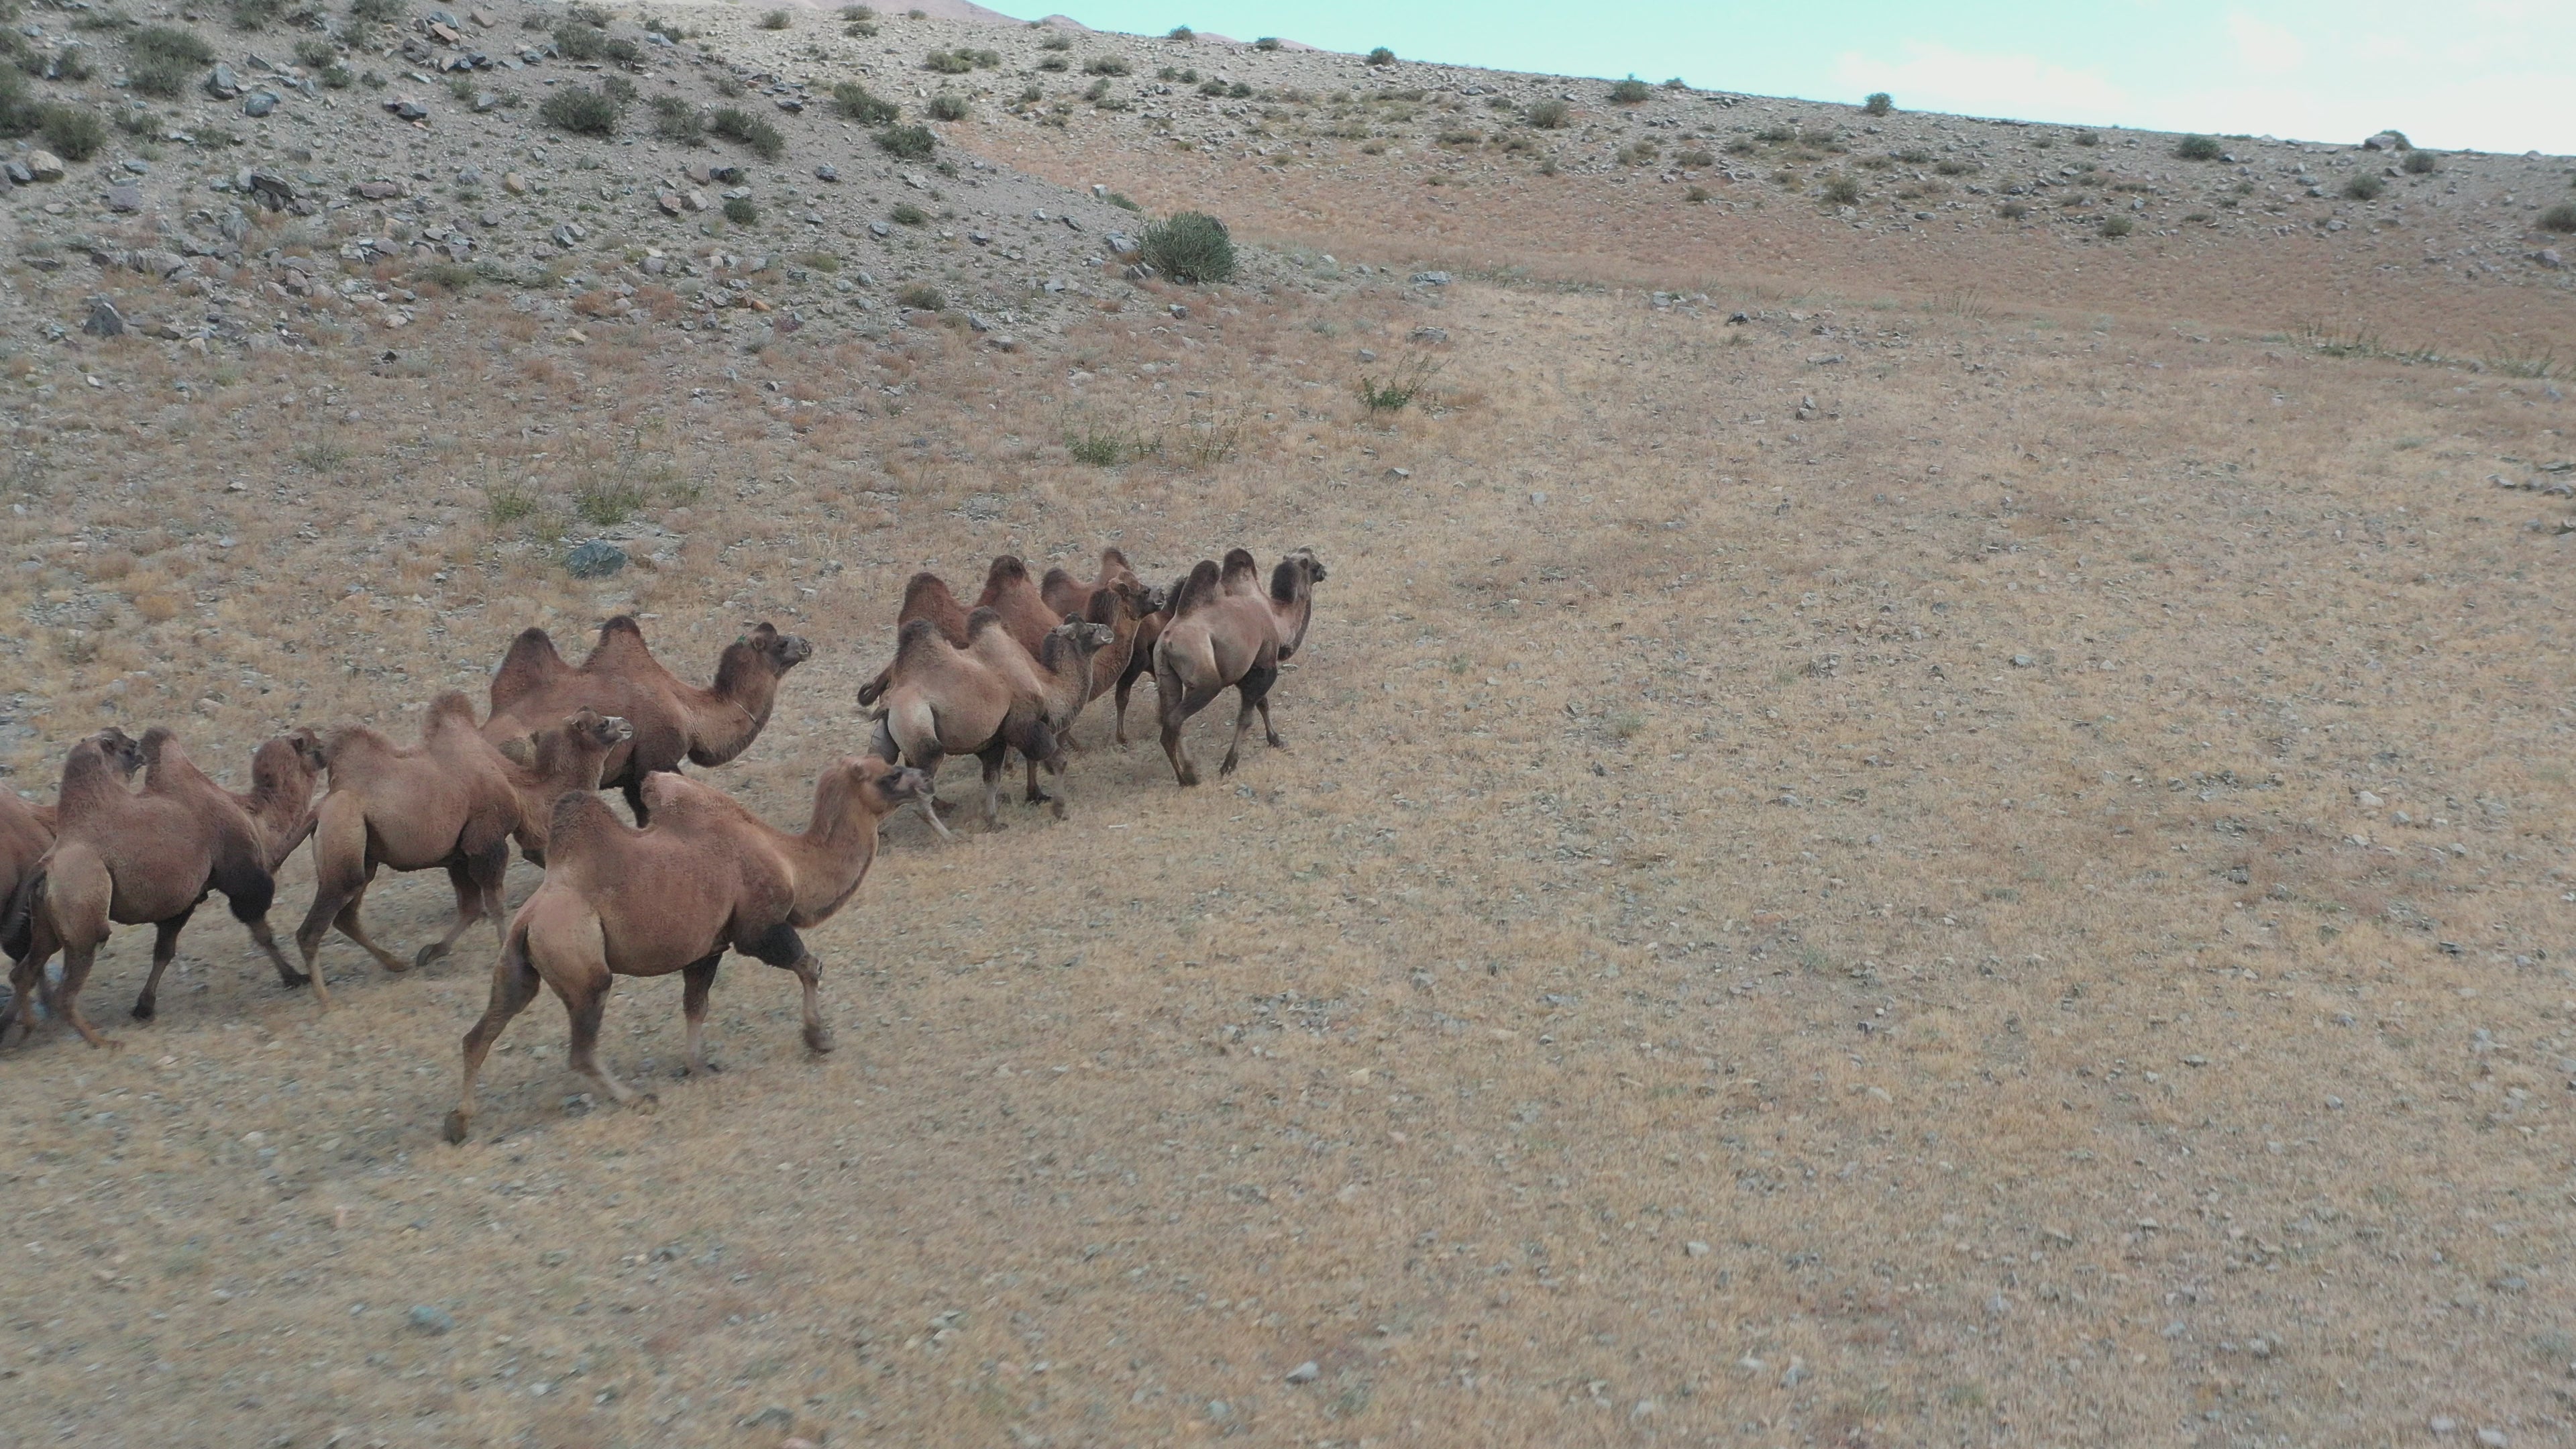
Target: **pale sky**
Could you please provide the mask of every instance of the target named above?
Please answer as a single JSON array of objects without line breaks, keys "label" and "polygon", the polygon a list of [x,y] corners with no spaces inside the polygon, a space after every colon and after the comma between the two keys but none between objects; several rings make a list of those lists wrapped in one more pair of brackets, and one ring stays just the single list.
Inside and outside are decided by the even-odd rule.
[{"label": "pale sky", "polygon": [[1273,34],[1344,52],[1386,45],[1406,58],[1571,75],[1683,79],[1703,88],[1849,102],[1883,89],[1903,108],[2042,121],[2351,142],[2390,127],[2431,148],[2576,154],[2576,0],[2460,0],[2434,5],[2377,0],[2070,0],[2038,5],[2015,0],[1853,0],[1837,5],[1686,3],[1681,0],[1415,0],[1074,0],[1071,17],[1095,28],[1159,35],[1180,23],[1245,40]]}]

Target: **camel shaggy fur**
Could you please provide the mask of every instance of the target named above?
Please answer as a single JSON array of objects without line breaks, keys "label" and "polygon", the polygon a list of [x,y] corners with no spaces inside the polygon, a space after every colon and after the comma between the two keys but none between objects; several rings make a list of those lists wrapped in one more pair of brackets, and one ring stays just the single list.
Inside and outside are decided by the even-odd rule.
[{"label": "camel shaggy fur", "polygon": [[[608,754],[634,735],[630,722],[583,708],[536,735],[528,765],[514,761],[481,734],[470,698],[449,690],[429,703],[418,746],[402,747],[373,729],[355,725],[335,732],[324,747],[331,785],[316,814],[314,901],[295,937],[307,972],[314,974],[322,938],[334,925],[391,973],[428,965],[443,956],[474,923],[488,916],[497,934],[506,916],[501,892],[513,837],[529,859],[543,865],[555,799],[566,792],[596,792]],[[458,914],[445,935],[406,963],[369,939],[359,916],[364,895],[380,866],[403,872],[445,867],[455,890]]]},{"label": "camel shaggy fur", "polygon": [[1129,679],[1144,627],[1164,605],[1163,593],[1144,584],[1129,566],[1122,552],[1114,547],[1103,549],[1095,582],[1084,584],[1060,568],[1049,569],[1040,588],[1046,606],[1063,618],[1085,619],[1111,627],[1112,639],[1093,656],[1087,698],[1098,699]]},{"label": "camel shaggy fur", "polygon": [[1221,777],[1233,773],[1254,711],[1259,711],[1269,745],[1284,745],[1272,722],[1267,696],[1282,662],[1301,646],[1312,617],[1312,589],[1326,574],[1310,550],[1292,552],[1275,568],[1266,595],[1259,586],[1257,565],[1250,552],[1235,548],[1221,564],[1203,561],[1196,566],[1175,600],[1174,615],[1157,640],[1154,656],[1164,748],[1182,787],[1198,784],[1198,773],[1182,742],[1182,726],[1227,687],[1237,688],[1240,704],[1232,743],[1220,767]]},{"label": "camel shaggy fur", "polygon": [[760,623],[728,646],[720,656],[713,685],[702,689],[677,679],[652,655],[633,616],[619,615],[602,624],[598,644],[578,669],[566,664],[544,630],[530,627],[514,641],[490,684],[490,712],[482,731],[493,742],[528,736],[585,706],[602,716],[624,718],[634,727],[633,739],[612,752],[603,769],[602,787],[622,788],[632,810],[644,810],[640,782],[648,773],[676,771],[684,760],[704,766],[723,765],[736,757],[757,738],[772,710],[781,678],[813,653],[809,641]]},{"label": "camel shaggy fur", "polygon": [[994,611],[979,608],[970,618],[968,644],[962,649],[949,643],[926,618],[904,625],[878,708],[873,750],[882,760],[900,759],[934,778],[940,763],[950,754],[974,754],[982,761],[987,824],[1000,825],[998,779],[1007,751],[1016,747],[1030,763],[1031,800],[1050,799],[1035,787],[1035,769],[1043,763],[1058,779],[1052,810],[1062,819],[1063,735],[1088,698],[1091,659],[1110,638],[1108,627],[1087,621],[1064,622],[1047,631],[1034,658],[1012,638]]},{"label": "camel shaggy fur", "polygon": [[[145,780],[139,792],[126,790],[111,742],[95,736],[74,748],[63,773],[57,840],[12,907],[11,945],[22,928],[26,938],[12,969],[10,1016],[0,1018],[0,1036],[13,1019],[32,1028],[30,995],[55,949],[64,953],[63,980],[47,992],[47,1004],[94,1046],[114,1046],[79,1013],[78,998],[101,946],[116,924],[154,924],[157,933],[150,976],[131,1013],[140,1021],[155,1015],[158,985],[172,958],[180,930],[209,892],[221,891],[289,988],[309,980],[286,963],[265,918],[274,896],[274,866],[309,833],[320,752],[309,731],[263,744],[254,762],[255,789],[245,797],[225,790],[195,766],[170,732],[156,727],[139,742]],[[328,1008],[327,990],[315,979],[317,999]]]},{"label": "camel shaggy fur", "polygon": [[688,1065],[707,1072],[702,1030],[720,957],[730,949],[796,973],[803,989],[804,1041],[818,1054],[834,1045],[819,1002],[819,963],[797,933],[829,919],[855,894],[872,863],[883,816],[929,793],[926,775],[872,758],[850,757],[829,766],[817,782],[809,826],[799,835],[774,829],[724,794],[670,774],[646,781],[652,824],[640,830],[623,825],[595,795],[567,794],[554,807],[551,861],[545,881],[510,921],[486,1012],[464,1038],[462,1096],[444,1126],[449,1142],[463,1142],[474,1114],[474,1083],[493,1041],[544,984],[556,993],[569,1014],[571,1064],[618,1103],[639,1103],[639,1095],[597,1061],[599,1025],[614,977],[683,974]]},{"label": "camel shaggy fur", "polygon": [[[1067,613],[1052,608],[1020,557],[1002,554],[992,560],[974,610],[963,607],[943,580],[929,572],[916,573],[908,580],[897,622],[899,630],[917,619],[927,621],[952,645],[961,649],[969,644],[969,622],[974,611],[993,610],[1008,634],[1034,656],[1047,632],[1064,621]],[[891,664],[859,688],[858,701],[864,707],[874,705],[891,683]]]}]

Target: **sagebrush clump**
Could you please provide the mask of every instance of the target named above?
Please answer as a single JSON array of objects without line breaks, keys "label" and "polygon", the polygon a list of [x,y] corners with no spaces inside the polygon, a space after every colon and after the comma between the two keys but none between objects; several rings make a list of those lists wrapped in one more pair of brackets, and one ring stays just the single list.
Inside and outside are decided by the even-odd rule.
[{"label": "sagebrush clump", "polygon": [[2215,137],[2203,135],[2190,135],[2182,138],[2176,143],[2175,154],[2181,159],[2199,161],[2217,160],[2223,149]]},{"label": "sagebrush clump", "polygon": [[717,136],[744,145],[765,160],[775,160],[785,149],[785,139],[782,133],[767,120],[733,107],[716,110],[708,119],[707,129]]},{"label": "sagebrush clump", "polygon": [[1144,261],[1165,275],[1184,282],[1223,282],[1231,279],[1236,269],[1236,254],[1227,229],[1217,218],[1200,212],[1182,212],[1146,227],[1138,247]]},{"label": "sagebrush clump", "polygon": [[555,91],[541,104],[539,114],[547,124],[568,133],[604,137],[613,136],[622,118],[623,104],[608,91],[566,86]]},{"label": "sagebrush clump", "polygon": [[862,126],[878,126],[892,123],[899,117],[899,108],[895,103],[874,96],[865,86],[855,82],[844,82],[834,85],[832,92],[833,105],[842,116]]}]

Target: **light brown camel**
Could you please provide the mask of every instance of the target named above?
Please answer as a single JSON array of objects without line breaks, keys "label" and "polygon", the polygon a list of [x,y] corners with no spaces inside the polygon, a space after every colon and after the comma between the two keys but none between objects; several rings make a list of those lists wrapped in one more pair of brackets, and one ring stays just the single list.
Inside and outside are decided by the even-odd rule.
[{"label": "light brown camel", "polygon": [[676,771],[684,760],[704,766],[727,764],[751,744],[770,716],[782,676],[811,656],[812,646],[803,637],[781,634],[766,622],[755,626],[721,652],[713,686],[702,689],[677,679],[653,657],[633,616],[618,615],[601,626],[598,645],[578,669],[566,664],[544,630],[530,627],[514,641],[490,684],[490,712],[482,732],[494,742],[531,735],[585,706],[605,717],[624,718],[634,727],[633,739],[612,752],[603,769],[602,786],[622,788],[632,810],[644,809],[639,783],[648,772]]},{"label": "light brown camel", "polygon": [[599,1065],[596,1052],[604,1005],[615,976],[682,974],[689,1068],[708,1072],[702,1041],[709,996],[722,955],[730,949],[796,973],[803,989],[804,1041],[817,1054],[834,1045],[819,1002],[819,966],[797,933],[827,920],[853,896],[870,868],[883,816],[930,792],[925,775],[871,758],[847,757],[828,767],[817,781],[810,824],[800,835],[774,829],[724,794],[671,774],[647,780],[651,825],[640,830],[622,824],[595,795],[567,794],[557,802],[552,824],[552,860],[546,878],[509,924],[486,1011],[464,1038],[461,1102],[445,1121],[446,1140],[461,1144],[470,1129],[475,1081],[493,1041],[544,984],[562,999],[570,1019],[570,1063],[617,1103],[654,1104]]},{"label": "light brown camel", "polygon": [[1205,560],[1196,565],[1175,602],[1174,617],[1156,642],[1155,661],[1163,746],[1183,787],[1197,785],[1199,775],[1182,742],[1182,726],[1227,687],[1236,687],[1241,702],[1232,742],[1220,768],[1220,777],[1233,773],[1254,711],[1259,711],[1269,745],[1284,745],[1272,723],[1267,695],[1278,674],[1278,664],[1300,647],[1312,617],[1312,589],[1326,574],[1310,550],[1292,552],[1274,569],[1267,595],[1259,589],[1257,565],[1248,550],[1229,551],[1222,566]]},{"label": "light brown camel", "polygon": [[[497,935],[506,917],[502,889],[513,837],[529,859],[543,865],[554,800],[565,792],[596,792],[608,753],[634,735],[630,723],[583,708],[536,735],[527,765],[512,759],[480,734],[470,698],[452,689],[430,701],[417,746],[400,746],[373,729],[356,725],[333,732],[325,748],[331,787],[318,809],[314,849],[315,897],[296,935],[306,972],[319,975],[316,959],[326,931],[335,926],[392,973],[427,966],[443,956],[474,923],[489,916]],[[380,866],[406,872],[445,866],[455,891],[458,913],[445,935],[405,962],[369,939],[359,916],[365,894]]]},{"label": "light brown camel", "polygon": [[[926,618],[906,624],[899,636],[897,658],[888,668],[890,683],[877,706],[873,753],[886,761],[902,760],[935,779],[939,764],[950,754],[974,754],[982,761],[987,825],[1000,826],[998,778],[1008,749],[1017,748],[1030,763],[1031,800],[1051,798],[1035,788],[1035,768],[1043,763],[1059,781],[1052,812],[1063,818],[1061,736],[1088,697],[1089,661],[1110,637],[1107,627],[1087,621],[1065,622],[1047,632],[1035,659],[1012,638],[993,610],[979,609],[971,617],[967,647],[953,647]],[[923,807],[936,824],[935,805],[926,798]]]},{"label": "light brown camel", "polygon": [[1154,669],[1154,651],[1162,632],[1171,622],[1187,580],[1185,576],[1156,591],[1159,602],[1155,610],[1140,621],[1130,649],[1130,657],[1116,684],[1114,742],[1122,747],[1130,741],[1125,733],[1125,719],[1135,681],[1152,676]]},{"label": "light brown camel", "polygon": [[[43,966],[57,948],[64,953],[63,980],[47,990],[47,1004],[93,1046],[115,1046],[80,1015],[77,998],[113,925],[151,923],[157,928],[151,973],[131,1013],[140,1021],[155,1015],[157,987],[175,952],[179,932],[208,893],[220,891],[289,987],[306,984],[280,953],[265,916],[275,893],[272,860],[291,850],[311,826],[309,739],[263,744],[254,774],[262,777],[250,797],[236,796],[202,774],[167,729],[154,728],[140,742],[145,777],[141,791],[128,792],[97,736],[75,747],[64,769],[57,841],[22,892],[28,941],[13,965],[10,1018],[0,1018],[0,1035],[11,1018],[32,1028],[31,992],[43,979]],[[327,990],[315,979],[317,999],[327,1009]]]},{"label": "light brown camel", "polygon": [[1164,605],[1163,593],[1142,583],[1119,550],[1113,547],[1102,549],[1098,579],[1086,585],[1061,568],[1049,569],[1040,588],[1047,607],[1066,619],[1082,618],[1111,627],[1112,640],[1093,656],[1088,698],[1099,699],[1129,679],[1144,628]]},{"label": "light brown camel", "polygon": [[[1014,555],[1000,555],[991,561],[975,610],[993,609],[1010,635],[1034,656],[1047,632],[1065,620],[1066,613],[1051,608],[1037,582],[1031,578],[1025,563]],[[927,619],[950,644],[962,649],[969,643],[968,622],[973,612],[960,605],[950,588],[935,574],[920,571],[908,580],[897,622],[899,629],[916,619]],[[858,701],[863,707],[874,705],[890,683],[891,665],[859,688]]]},{"label": "light brown camel", "polygon": [[33,805],[19,798],[14,790],[0,789],[0,902],[12,901],[21,885],[54,841],[57,811],[54,805]]}]

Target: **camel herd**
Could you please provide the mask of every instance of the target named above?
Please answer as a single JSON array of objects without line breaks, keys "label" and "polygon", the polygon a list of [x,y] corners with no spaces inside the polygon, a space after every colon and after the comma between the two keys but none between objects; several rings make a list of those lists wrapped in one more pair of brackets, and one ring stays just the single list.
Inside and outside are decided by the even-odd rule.
[{"label": "camel herd", "polygon": [[[987,824],[1000,824],[999,778],[1012,750],[1027,762],[1027,798],[1063,817],[1068,745],[1075,720],[1090,701],[1114,694],[1119,745],[1135,681],[1155,677],[1163,747],[1181,786],[1200,779],[1181,737],[1186,721],[1232,687],[1241,705],[1221,774],[1231,774],[1256,711],[1273,746],[1269,696],[1280,667],[1304,642],[1323,565],[1302,548],[1279,561],[1264,589],[1253,555],[1238,548],[1165,588],[1147,587],[1114,547],[1088,583],[1055,568],[1036,580],[1018,557],[995,558],[972,608],[929,572],[907,582],[893,660],[858,691],[872,728],[869,750],[823,769],[804,831],[777,830],[719,791],[678,774],[683,761],[718,766],[740,755],[766,726],[783,676],[813,654],[810,642],[760,623],[723,650],[712,686],[686,684],[654,658],[634,617],[611,618],[581,665],[568,665],[542,628],[521,632],[495,671],[483,720],[466,694],[449,690],[428,703],[416,745],[363,726],[293,730],[256,748],[248,793],[229,792],[193,764],[170,729],[103,729],[72,747],[51,807],[0,790],[0,941],[12,961],[0,1037],[33,1033],[37,1000],[95,1047],[117,1045],[82,1016],[78,997],[114,925],[152,925],[156,935],[150,974],[131,1015],[148,1021],[182,928],[209,895],[220,893],[289,987],[310,983],[325,1010],[330,998],[316,957],[335,928],[396,974],[440,959],[477,921],[490,920],[500,940],[488,1006],[463,1041],[463,1088],[445,1134],[461,1142],[470,1128],[475,1080],[493,1041],[544,985],[566,1005],[572,1065],[617,1103],[653,1104],[598,1065],[595,1042],[613,977],[682,974],[689,1068],[704,1071],[703,1024],[718,963],[729,949],[795,973],[802,985],[805,1041],[818,1054],[833,1044],[819,1004],[819,965],[798,934],[834,915],[865,879],[885,816],[911,806],[946,836],[931,782],[949,755],[980,760]],[[406,961],[368,937],[359,910],[377,871],[447,870],[458,908],[444,935]],[[280,867],[309,837],[317,886],[290,964],[267,924]],[[546,876],[514,914],[504,911],[503,880],[512,844]],[[620,788],[637,823],[620,821],[597,792]]]}]

